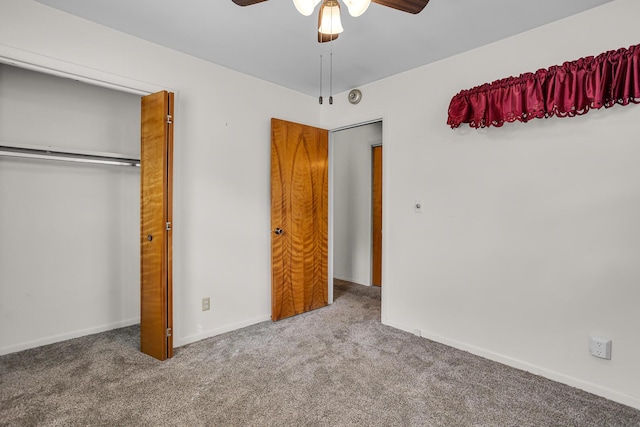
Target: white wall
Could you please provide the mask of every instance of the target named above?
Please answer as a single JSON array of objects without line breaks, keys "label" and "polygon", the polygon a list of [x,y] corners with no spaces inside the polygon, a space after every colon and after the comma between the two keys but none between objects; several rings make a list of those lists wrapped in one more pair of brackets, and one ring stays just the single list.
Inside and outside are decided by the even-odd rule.
[{"label": "white wall", "polygon": [[[640,408],[640,342],[638,338],[640,287],[640,183],[638,126],[640,106],[615,107],[574,118],[537,120],[478,130],[464,126],[454,131],[446,126],[448,102],[461,89],[638,43],[637,18],[640,14],[640,1],[617,0],[585,13],[361,88],[364,96],[357,108],[347,103],[346,93],[335,96],[334,109],[324,109],[324,127],[334,128],[383,116],[385,153],[385,233],[383,313],[385,323],[410,331],[421,330],[423,336],[552,378]],[[586,344],[590,333],[613,339],[613,360],[607,361],[592,357]],[[415,214],[412,206],[415,199],[423,200],[425,213]]]},{"label": "white wall", "polygon": [[[101,166],[53,161],[0,157],[0,354],[49,343],[79,335],[137,323],[139,315],[139,169],[129,166]],[[140,133],[140,97],[0,64],[0,141],[12,145],[25,144],[118,153],[139,157]]]},{"label": "white wall", "polygon": [[372,173],[371,169],[372,155],[371,146],[382,143],[382,124],[378,122],[334,132],[331,134],[332,142],[334,181],[333,203],[334,221],[334,277],[367,286],[371,285],[371,235],[372,231],[371,190]]},{"label": "white wall", "polygon": [[[143,88],[164,88],[176,91],[175,121],[174,222],[174,343],[178,346],[219,333],[270,318],[270,172],[270,118],[275,117],[312,125],[319,124],[317,99],[288,90],[120,33],[52,9],[32,1],[18,0],[0,0],[0,56],[6,56],[121,85]],[[201,297],[211,297],[211,311],[201,312]],[[32,242],[19,242],[20,249]]]}]

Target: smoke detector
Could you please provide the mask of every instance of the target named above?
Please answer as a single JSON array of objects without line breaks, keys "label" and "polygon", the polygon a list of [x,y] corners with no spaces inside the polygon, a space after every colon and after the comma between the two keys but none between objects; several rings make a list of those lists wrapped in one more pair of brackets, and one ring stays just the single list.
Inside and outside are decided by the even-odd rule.
[{"label": "smoke detector", "polygon": [[348,101],[352,104],[358,104],[360,101],[362,97],[362,93],[359,89],[354,89],[349,92],[348,97]]}]

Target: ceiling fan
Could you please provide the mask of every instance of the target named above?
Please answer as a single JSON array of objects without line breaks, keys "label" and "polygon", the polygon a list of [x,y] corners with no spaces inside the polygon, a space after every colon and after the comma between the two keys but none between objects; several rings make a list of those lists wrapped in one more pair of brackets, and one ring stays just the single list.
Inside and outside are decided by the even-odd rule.
[{"label": "ceiling fan", "polygon": [[[338,38],[338,36],[343,30],[340,19],[340,3],[336,0],[293,0],[294,5],[299,12],[305,16],[311,15],[318,4],[322,3],[318,16],[318,42],[322,43],[329,42]],[[364,13],[372,2],[406,12],[414,14],[420,13],[430,0],[341,0],[346,5],[351,16],[357,17]],[[236,4],[240,6],[248,6],[262,2],[267,0],[231,0]]]}]

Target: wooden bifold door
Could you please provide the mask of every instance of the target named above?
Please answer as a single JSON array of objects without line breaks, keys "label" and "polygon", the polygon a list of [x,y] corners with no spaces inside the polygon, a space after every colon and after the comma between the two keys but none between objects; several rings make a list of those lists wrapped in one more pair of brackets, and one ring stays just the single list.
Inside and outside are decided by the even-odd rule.
[{"label": "wooden bifold door", "polygon": [[141,186],[140,190],[141,202],[141,232],[140,239],[141,257],[140,261],[141,275],[141,302],[140,323],[141,351],[160,360],[164,360],[173,356],[172,281],[172,211],[173,127],[173,93],[162,91],[142,98],[141,109]]}]

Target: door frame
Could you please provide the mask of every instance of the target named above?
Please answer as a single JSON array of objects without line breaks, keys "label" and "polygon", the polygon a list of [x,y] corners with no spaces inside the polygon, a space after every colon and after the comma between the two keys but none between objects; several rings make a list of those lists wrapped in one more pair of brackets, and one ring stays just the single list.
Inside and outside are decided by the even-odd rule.
[{"label": "door frame", "polygon": [[86,67],[50,57],[0,44],[0,63],[59,77],[75,80],[85,83],[114,90],[143,96],[164,90],[170,91],[177,95],[177,91],[172,88],[164,87],[100,70]]},{"label": "door frame", "polygon": [[[334,155],[335,151],[334,146],[334,133],[345,130],[379,122],[382,123],[382,132],[380,145],[385,146],[385,159],[388,159],[388,149],[385,123],[387,123],[386,114],[375,114],[368,118],[351,120],[347,118],[346,123],[335,127],[329,127],[329,154],[328,203],[328,284],[328,301],[331,305],[334,301],[333,285],[334,262],[334,186],[335,182],[334,169]],[[389,198],[388,183],[389,174],[387,170],[389,162],[384,160],[383,164],[382,181],[382,193],[386,196],[383,198],[383,217],[382,222],[384,231],[388,231],[388,219],[389,215],[384,213],[388,211]],[[383,237],[382,244],[382,283],[388,283],[387,276],[387,256],[388,240]],[[386,311],[386,297],[388,286],[381,286],[381,320],[383,324],[386,323],[387,316]]]}]

